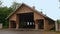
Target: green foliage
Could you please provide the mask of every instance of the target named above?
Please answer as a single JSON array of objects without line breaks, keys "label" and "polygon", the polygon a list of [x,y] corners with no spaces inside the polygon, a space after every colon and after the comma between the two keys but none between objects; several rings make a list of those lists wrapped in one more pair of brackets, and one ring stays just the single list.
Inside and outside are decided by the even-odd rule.
[{"label": "green foliage", "polygon": [[0,2],[0,6],[2,4],[1,0]]},{"label": "green foliage", "polygon": [[55,21],[60,24],[60,20]]},{"label": "green foliage", "polygon": [[55,26],[49,30],[54,31],[55,31]]},{"label": "green foliage", "polygon": [[12,6],[8,8],[9,7],[3,7],[1,6],[2,4],[1,0],[0,2],[0,23],[4,24],[3,25],[3,28],[8,28],[9,22],[8,24],[8,20],[5,19],[8,15],[16,9],[16,7],[20,6],[19,5],[19,3],[13,2]]},{"label": "green foliage", "polygon": [[0,7],[2,7],[2,3],[4,3],[0,1]]},{"label": "green foliage", "polygon": [[22,28],[26,25],[25,22],[21,22],[20,21],[19,26]]},{"label": "green foliage", "polygon": [[12,8],[4,7],[0,7],[0,23],[4,24],[3,25],[3,28],[7,28],[8,26],[8,22],[5,18],[13,11]]},{"label": "green foliage", "polygon": [[11,6],[12,9],[13,7],[13,11],[14,10],[20,6],[20,3],[14,2],[13,3]]}]

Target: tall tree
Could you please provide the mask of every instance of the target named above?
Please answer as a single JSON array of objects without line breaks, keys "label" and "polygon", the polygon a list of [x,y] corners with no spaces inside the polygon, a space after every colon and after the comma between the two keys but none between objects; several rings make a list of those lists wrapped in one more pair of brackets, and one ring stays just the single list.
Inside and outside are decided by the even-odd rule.
[{"label": "tall tree", "polygon": [[0,2],[0,6],[2,4],[1,0]]},{"label": "tall tree", "polygon": [[0,7],[0,23],[2,23],[4,28],[6,28],[8,26],[8,22],[5,18],[13,11],[12,8],[4,7]]},{"label": "tall tree", "polygon": [[20,4],[16,2],[13,2],[12,6],[8,8],[9,7],[3,7],[5,6],[1,7],[2,3],[0,0],[0,23],[2,23],[4,28],[6,28],[8,25],[8,20],[5,19],[12,11],[19,7]]},{"label": "tall tree", "polygon": [[11,6],[12,9],[13,7],[13,10],[17,9],[20,5],[20,3],[14,2],[13,3]]},{"label": "tall tree", "polygon": [[57,23],[60,23],[60,20],[56,20]]},{"label": "tall tree", "polygon": [[0,8],[2,4],[2,3],[0,0]]}]

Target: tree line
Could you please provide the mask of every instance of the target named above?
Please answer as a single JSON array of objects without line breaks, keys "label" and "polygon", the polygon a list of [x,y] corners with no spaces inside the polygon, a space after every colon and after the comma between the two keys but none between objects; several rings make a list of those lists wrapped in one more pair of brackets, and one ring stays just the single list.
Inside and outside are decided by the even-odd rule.
[{"label": "tree line", "polygon": [[4,24],[3,25],[3,28],[8,28],[9,22],[8,24],[8,20],[6,20],[6,18],[9,14],[15,10],[16,10],[17,7],[19,7],[20,3],[15,2],[14,1],[10,7],[4,6],[2,6],[3,1],[2,3],[0,0],[0,23]]}]

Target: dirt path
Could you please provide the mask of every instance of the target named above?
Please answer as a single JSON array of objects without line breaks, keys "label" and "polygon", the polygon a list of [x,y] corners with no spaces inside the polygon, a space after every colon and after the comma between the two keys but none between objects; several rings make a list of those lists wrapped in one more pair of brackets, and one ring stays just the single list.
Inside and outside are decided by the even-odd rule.
[{"label": "dirt path", "polygon": [[8,30],[0,30],[0,34],[58,34],[55,32],[49,32],[37,31],[20,31]]}]

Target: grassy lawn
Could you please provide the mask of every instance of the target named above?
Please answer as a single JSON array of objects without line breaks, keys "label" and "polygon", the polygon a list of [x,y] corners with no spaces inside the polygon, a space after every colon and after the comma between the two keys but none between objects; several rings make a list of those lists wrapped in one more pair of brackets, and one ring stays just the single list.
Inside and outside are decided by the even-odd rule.
[{"label": "grassy lawn", "polygon": [[44,31],[43,34],[60,34],[60,32],[55,32],[47,31],[49,32]]},{"label": "grassy lawn", "polygon": [[58,34],[60,34],[60,32],[55,32]]}]

